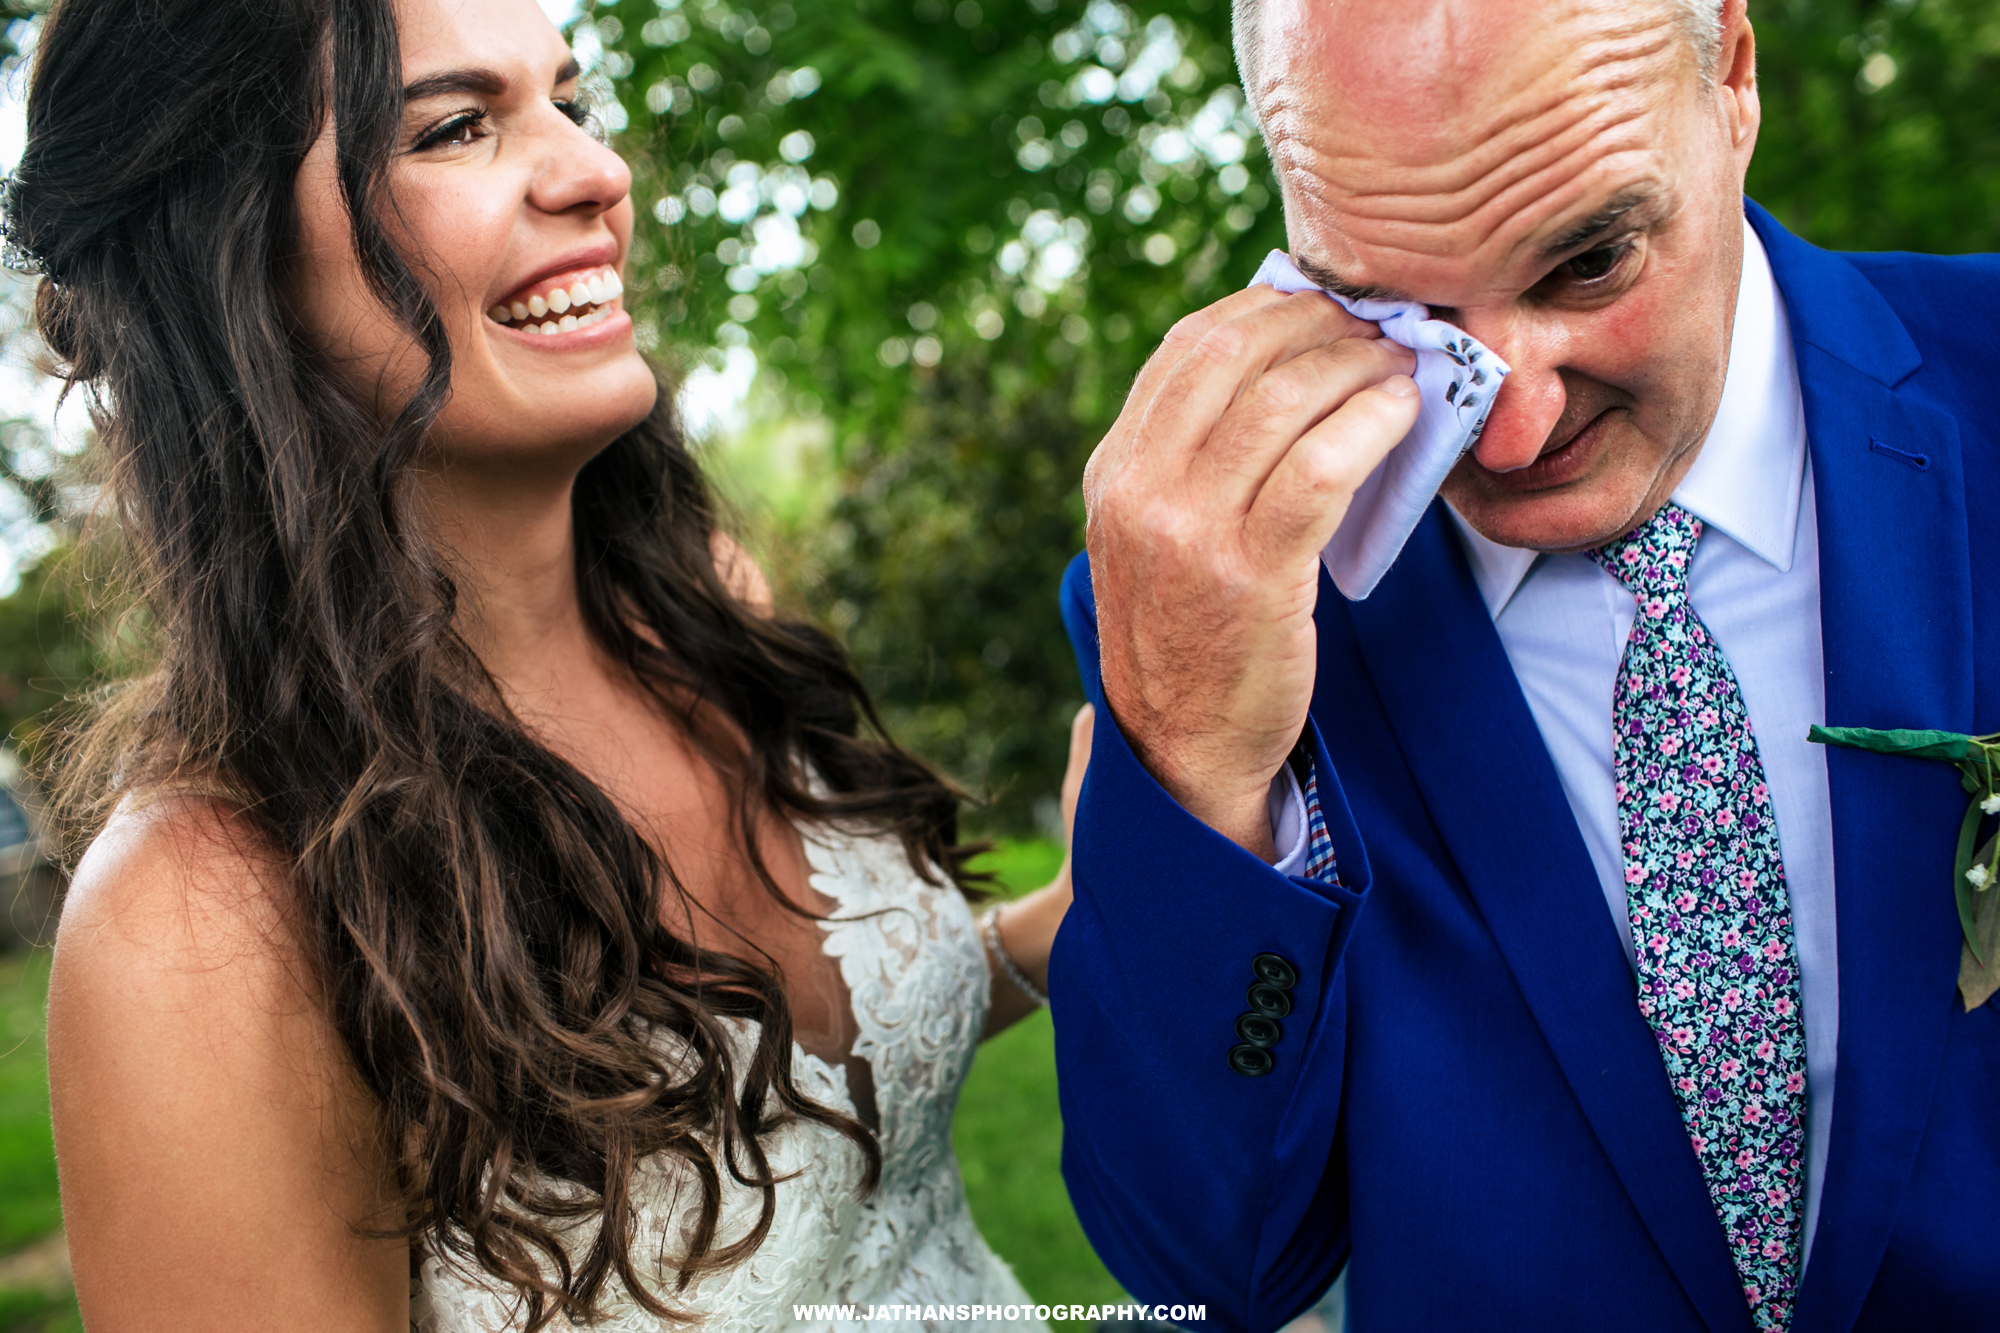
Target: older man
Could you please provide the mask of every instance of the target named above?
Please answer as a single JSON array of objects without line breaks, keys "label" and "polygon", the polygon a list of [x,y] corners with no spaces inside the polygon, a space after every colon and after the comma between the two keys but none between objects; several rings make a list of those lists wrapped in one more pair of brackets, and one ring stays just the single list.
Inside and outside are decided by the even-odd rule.
[{"label": "older man", "polygon": [[1362,480],[1416,419],[1410,355],[1321,295],[1251,288],[1182,321],[1142,375],[1088,473],[1089,551],[1065,584],[1065,609],[1092,697],[1108,707],[1076,825],[1076,895],[1052,964],[1069,1184],[1083,1223],[1114,1273],[1142,1299],[1200,1303],[1225,1328],[1276,1328],[1346,1270],[1356,1329],[1944,1329],[2000,1326],[2000,1011],[1954,1004],[1961,938],[1949,879],[1964,796],[1948,767],[1808,745],[1808,724],[2000,730],[2000,575],[1993,524],[1968,522],[1973,496],[2000,497],[1994,375],[2000,268],[1992,259],[1828,255],[1793,238],[1740,194],[1760,122],[1752,30],[1740,0],[1237,0],[1238,59],[1279,173],[1295,265],[1326,290],[1422,302],[1512,365],[1483,433],[1371,597],[1345,600],[1318,561]]}]

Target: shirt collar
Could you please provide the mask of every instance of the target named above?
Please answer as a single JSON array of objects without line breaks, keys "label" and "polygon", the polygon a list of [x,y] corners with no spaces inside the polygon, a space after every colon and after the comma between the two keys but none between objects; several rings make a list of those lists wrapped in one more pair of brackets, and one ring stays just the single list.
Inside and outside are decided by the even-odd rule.
[{"label": "shirt collar", "polygon": [[[1782,572],[1792,566],[1807,450],[1802,400],[1786,311],[1763,245],[1745,219],[1743,261],[1724,388],[1713,422],[1695,461],[1671,499]],[[1462,538],[1476,583],[1492,615],[1497,618],[1536,565],[1540,552],[1499,545],[1477,533],[1447,506]]]}]

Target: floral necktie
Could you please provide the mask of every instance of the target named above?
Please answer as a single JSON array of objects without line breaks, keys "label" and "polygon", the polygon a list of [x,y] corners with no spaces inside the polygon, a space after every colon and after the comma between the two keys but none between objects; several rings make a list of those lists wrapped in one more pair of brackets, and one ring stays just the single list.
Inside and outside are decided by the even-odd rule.
[{"label": "floral necktie", "polygon": [[1689,603],[1686,588],[1702,521],[1670,502],[1635,532],[1589,554],[1638,598],[1638,611],[1613,692],[1614,766],[1630,925],[1637,960],[1638,1006],[1652,1030],[1759,1330],[1784,1330],[1790,1323],[1801,1245],[1806,1072],[1797,958],[1776,822],[1740,688],[1722,652]]}]

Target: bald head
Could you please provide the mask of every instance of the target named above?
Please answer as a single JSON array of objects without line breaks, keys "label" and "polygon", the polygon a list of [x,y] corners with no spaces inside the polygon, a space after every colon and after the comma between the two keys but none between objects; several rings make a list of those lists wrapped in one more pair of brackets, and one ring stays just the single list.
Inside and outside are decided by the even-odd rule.
[{"label": "bald head", "polygon": [[[1724,0],[1641,0],[1633,8],[1654,11],[1663,20],[1673,25],[1687,42],[1703,85],[1713,84],[1717,65]],[[1261,21],[1267,0],[1233,0],[1232,31],[1240,79],[1252,109],[1256,113],[1263,61],[1264,39]]]}]

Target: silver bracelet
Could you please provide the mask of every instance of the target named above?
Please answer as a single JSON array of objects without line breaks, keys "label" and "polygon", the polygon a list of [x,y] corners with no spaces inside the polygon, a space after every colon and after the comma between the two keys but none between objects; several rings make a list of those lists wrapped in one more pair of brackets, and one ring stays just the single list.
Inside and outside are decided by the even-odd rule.
[{"label": "silver bracelet", "polygon": [[979,929],[985,945],[1011,983],[1038,1006],[1049,1006],[1049,998],[1020,968],[1005,949],[999,932],[998,919],[1002,904],[995,903],[979,918]]}]

